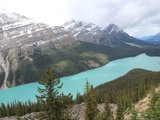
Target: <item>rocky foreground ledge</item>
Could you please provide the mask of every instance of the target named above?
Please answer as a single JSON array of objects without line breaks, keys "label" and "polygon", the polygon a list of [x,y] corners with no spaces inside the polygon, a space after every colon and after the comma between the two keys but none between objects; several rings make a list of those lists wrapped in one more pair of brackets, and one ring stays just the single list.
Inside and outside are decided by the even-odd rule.
[{"label": "rocky foreground ledge", "polygon": [[[84,110],[85,106],[84,108],[84,103],[80,103],[82,104],[77,104],[72,107],[72,113],[71,111],[72,119],[75,120],[84,120],[84,116],[83,118],[84,114]],[[36,116],[40,113],[37,112],[33,112],[35,113],[30,113],[23,116],[15,116],[0,118],[0,120],[39,120],[35,118],[37,117]],[[114,104],[110,104],[111,109],[114,114],[114,117],[116,112],[117,106]],[[102,104],[98,104],[98,108],[100,112],[104,111],[104,107],[105,105],[103,102]]]},{"label": "rocky foreground ledge", "polygon": [[[72,107],[71,115],[72,119],[73,120],[84,120],[84,111],[85,107],[84,103],[80,103],[82,104],[77,104]],[[151,95],[149,94],[141,100],[139,101],[135,104],[135,108],[136,110],[139,114],[138,113],[139,118],[141,118],[141,114],[139,113],[146,111],[149,107],[150,99]],[[35,113],[30,113],[23,116],[15,116],[0,118],[0,120],[39,120],[35,118],[37,117],[36,116],[40,113],[37,112],[33,112]],[[116,115],[117,105],[115,104],[109,104],[110,107],[112,112],[113,112],[113,116],[115,119]],[[130,120],[130,116],[131,116],[130,112],[127,110],[126,109],[124,116],[124,120]],[[103,112],[104,111],[104,107],[105,105],[103,102],[102,104],[98,104],[98,108],[100,112]],[[159,89],[156,89],[157,92],[159,90],[160,91]]]}]

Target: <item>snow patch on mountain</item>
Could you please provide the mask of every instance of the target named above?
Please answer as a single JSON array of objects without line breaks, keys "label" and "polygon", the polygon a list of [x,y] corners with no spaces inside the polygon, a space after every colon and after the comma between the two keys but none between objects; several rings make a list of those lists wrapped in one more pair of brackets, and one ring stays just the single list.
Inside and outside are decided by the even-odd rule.
[{"label": "snow patch on mountain", "polygon": [[27,19],[29,19],[24,16],[20,15],[16,13],[14,13],[4,9],[0,9],[0,25],[3,25],[11,23],[13,24],[14,22],[18,22],[23,21]]},{"label": "snow patch on mountain", "polygon": [[117,25],[113,24],[109,24],[106,28],[103,29],[107,31],[108,31],[109,34],[115,33],[116,31],[116,33],[120,32],[124,33],[124,31]]}]

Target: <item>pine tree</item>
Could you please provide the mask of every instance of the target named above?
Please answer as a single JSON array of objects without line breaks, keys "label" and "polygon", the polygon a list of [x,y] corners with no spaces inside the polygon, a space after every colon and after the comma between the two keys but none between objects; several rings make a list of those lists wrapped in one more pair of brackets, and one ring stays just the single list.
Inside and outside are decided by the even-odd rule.
[{"label": "pine tree", "polygon": [[58,91],[62,86],[62,84],[60,84],[60,79],[59,79],[54,75],[53,74],[51,68],[48,68],[45,73],[42,79],[42,80],[39,81],[40,84],[44,86],[42,88],[38,88],[38,92],[40,93],[40,96],[36,96],[38,101],[41,105],[43,110],[44,110],[44,114],[43,116],[44,118],[45,114],[48,119],[49,120],[61,120],[63,115],[62,113],[63,113],[62,101],[59,101]]},{"label": "pine tree", "polygon": [[101,113],[100,113],[96,116],[94,120],[113,120],[113,115],[111,110],[109,106],[108,98],[106,96],[105,101],[105,105],[104,109],[106,109]]},{"label": "pine tree", "polygon": [[76,104],[80,104],[80,103],[84,102],[84,97],[79,93],[77,93],[76,98],[75,100]]},{"label": "pine tree", "polygon": [[[63,112],[61,118],[58,119],[62,120],[71,120],[71,108],[74,102],[72,98],[73,96],[69,93],[68,95],[64,95],[63,92],[60,96],[59,100],[62,101],[63,104],[61,104],[61,108],[63,108]],[[58,110],[57,112],[59,112]]]},{"label": "pine tree", "polygon": [[131,120],[137,120],[137,111],[136,111],[134,106],[132,104],[131,108],[131,112],[132,116],[131,114]]},{"label": "pine tree", "polygon": [[24,103],[22,102],[15,102],[7,104],[8,105],[2,104],[0,106],[0,117],[4,117],[9,116],[7,117],[12,116],[21,116],[27,114],[25,113],[37,112],[41,111],[39,106],[41,106],[37,103],[32,103],[29,101],[28,101]]},{"label": "pine tree", "polygon": [[122,105],[118,103],[118,106],[116,114],[116,120],[124,120],[123,110]]},{"label": "pine tree", "polygon": [[95,120],[93,119],[97,116],[98,112],[97,103],[94,89],[93,88],[88,82],[87,80],[85,88],[85,120]]},{"label": "pine tree", "polygon": [[107,96],[105,99],[105,109],[104,113],[106,114],[107,118],[109,118],[109,120],[113,120],[113,114],[109,106],[109,102]]},{"label": "pine tree", "polygon": [[111,108],[110,110],[108,98],[106,96],[105,101],[105,110],[107,114],[108,117],[111,117],[112,115]]},{"label": "pine tree", "polygon": [[145,119],[156,120],[160,120],[160,93],[158,93],[154,92],[153,94],[152,92],[152,95],[150,107],[146,113],[145,118]]},{"label": "pine tree", "polygon": [[107,115],[106,111],[105,111],[101,113],[100,113],[96,116],[94,120],[114,120],[110,118],[107,116]]}]

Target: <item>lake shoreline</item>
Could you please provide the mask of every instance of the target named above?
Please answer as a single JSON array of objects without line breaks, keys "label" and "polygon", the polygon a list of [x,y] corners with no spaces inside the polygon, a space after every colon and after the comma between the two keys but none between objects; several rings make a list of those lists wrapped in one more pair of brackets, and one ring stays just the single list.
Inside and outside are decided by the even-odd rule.
[{"label": "lake shoreline", "polygon": [[[124,75],[129,71],[133,69],[138,68],[153,71],[160,71],[159,63],[160,61],[160,57],[151,57],[144,53],[133,57],[129,57],[116,60],[114,60],[103,66],[93,69],[89,70],[76,74],[73,75],[60,78],[63,83],[63,88],[59,91],[62,92],[65,94],[71,93],[73,96],[74,97],[76,96],[77,92],[80,92],[82,95],[84,92],[84,87],[86,80],[86,78],[89,82],[91,84],[95,87],[99,85],[113,80],[119,77]],[[5,103],[17,101],[25,101],[30,100],[34,102],[36,100],[35,96],[38,92],[37,91],[37,87],[39,87],[39,85],[36,81],[35,83],[31,83],[14,87],[4,90],[0,90],[0,98],[0,103]]]}]

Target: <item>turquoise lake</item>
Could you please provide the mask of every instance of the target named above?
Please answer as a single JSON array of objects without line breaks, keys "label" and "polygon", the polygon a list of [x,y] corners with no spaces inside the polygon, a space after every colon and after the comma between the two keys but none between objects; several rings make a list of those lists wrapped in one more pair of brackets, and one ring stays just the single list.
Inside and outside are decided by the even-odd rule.
[{"label": "turquoise lake", "polygon": [[[129,71],[133,69],[138,68],[144,69],[152,71],[160,71],[160,57],[152,57],[146,55],[146,54],[142,54],[134,57],[131,57],[115,60],[101,67],[90,70],[83,72],[70,76],[61,78],[62,83],[63,81],[63,86],[61,90],[61,92],[66,93],[64,94],[70,93],[75,97],[78,91],[79,92],[83,94],[84,90],[84,86],[86,82],[86,78],[89,82],[89,83],[93,85],[94,87],[101,84],[115,79],[125,74]],[[21,101],[23,102],[28,100],[33,101],[37,100],[36,99],[35,95],[39,93],[37,93],[37,87],[40,85],[37,83],[32,83],[30,84],[23,85],[16,87],[10,88],[6,90],[0,90],[0,103],[7,103],[15,101]]]}]

